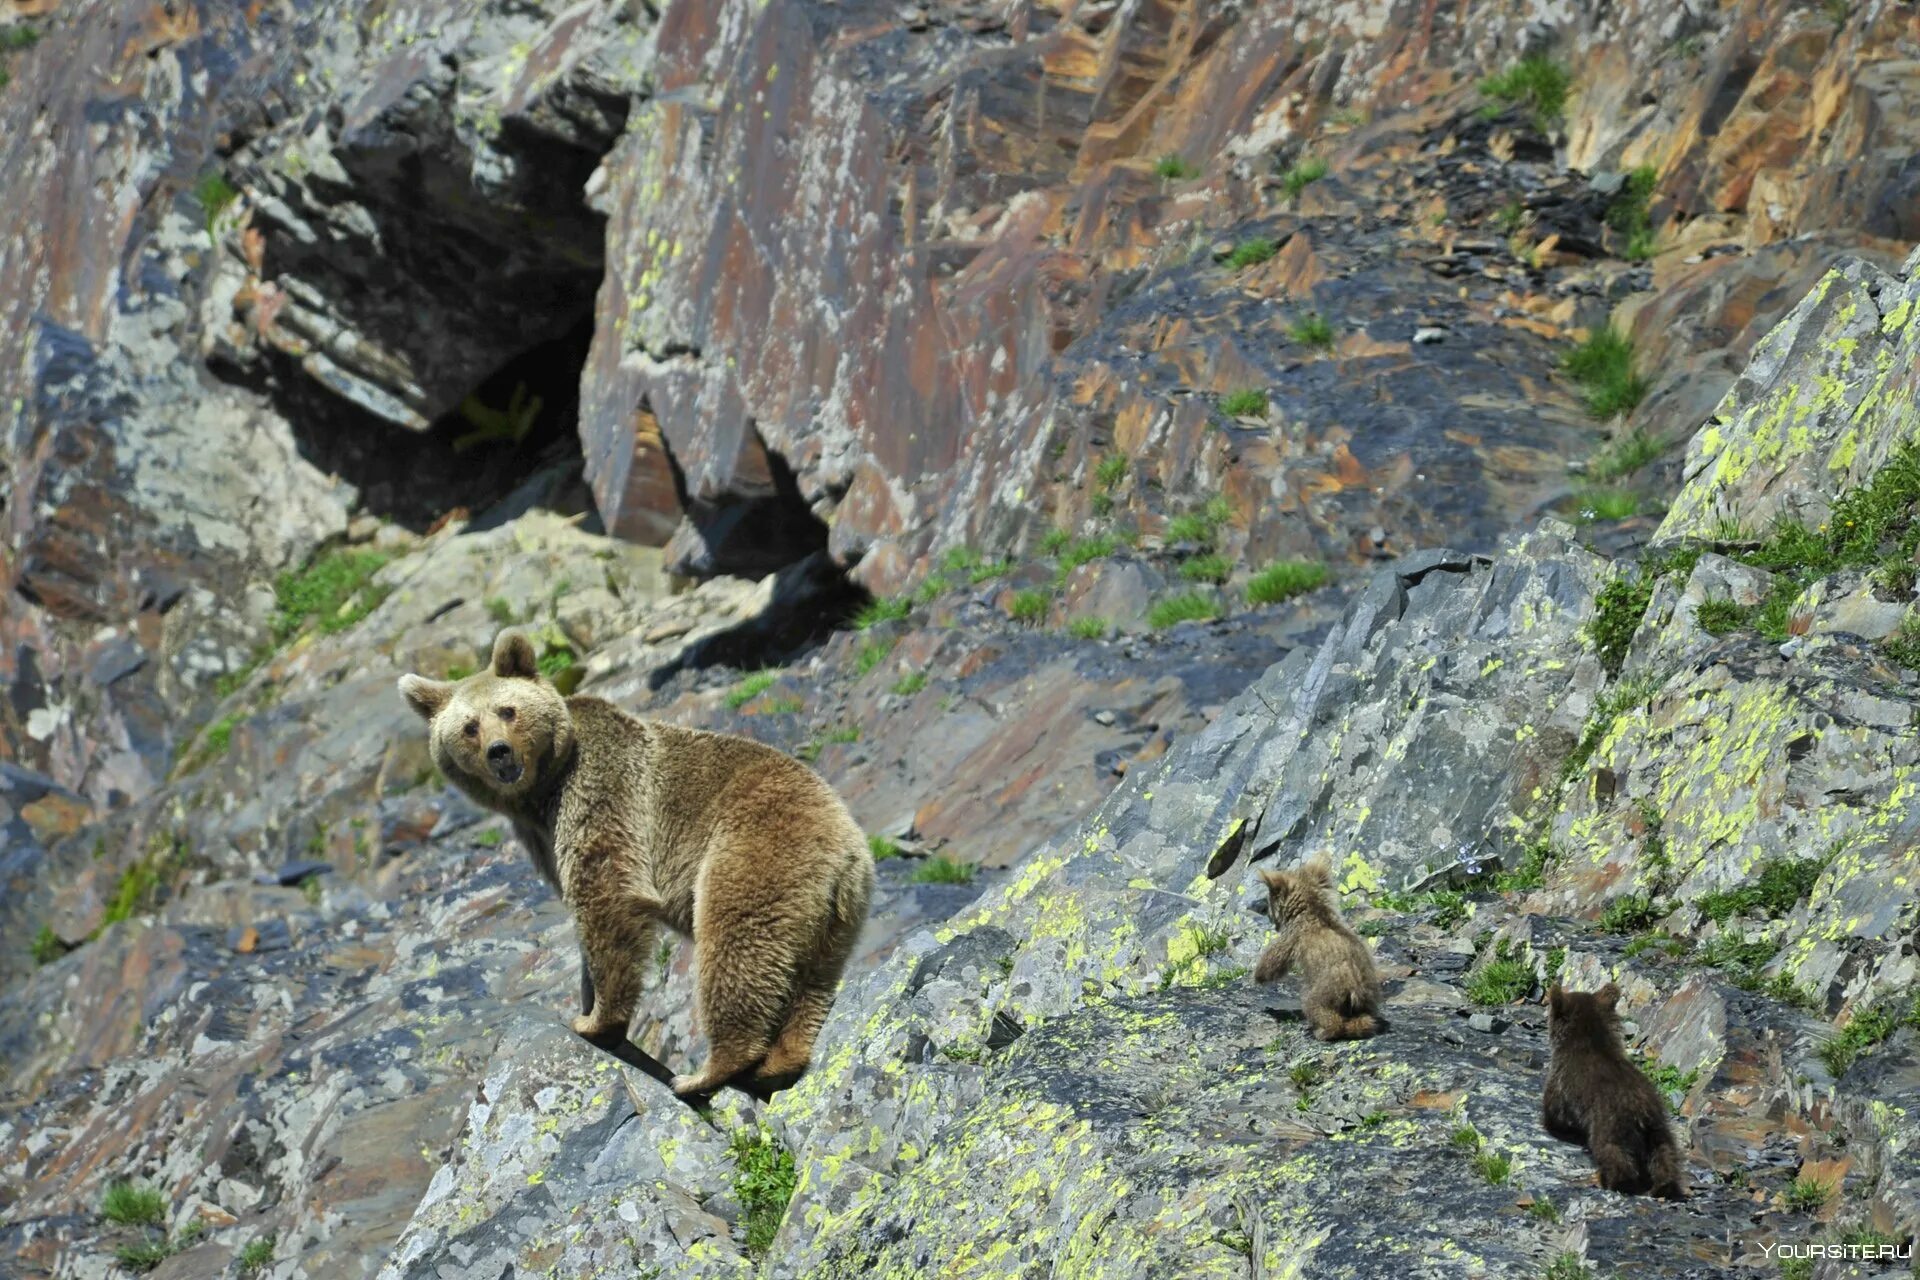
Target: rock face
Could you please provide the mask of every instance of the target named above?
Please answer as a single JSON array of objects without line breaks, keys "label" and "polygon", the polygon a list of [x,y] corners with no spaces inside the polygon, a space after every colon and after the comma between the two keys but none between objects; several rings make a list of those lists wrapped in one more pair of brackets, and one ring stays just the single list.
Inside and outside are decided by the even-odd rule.
[{"label": "rock face", "polygon": [[[1909,1113],[1920,1106],[1916,422],[1915,25],[1907,5],[1386,5],[883,6],[791,0],[632,3],[18,1],[0,14],[0,513],[0,1061],[0,1272],[188,1276],[1500,1274],[1765,1270],[1769,1245],[1911,1240],[1920,1203]],[[572,928],[504,830],[441,785],[393,678],[473,670],[503,624],[529,629],[553,678],[650,716],[751,734],[805,757],[845,794],[883,861],[872,920],[810,1076],[772,1101],[695,1113],[563,1031],[575,984]],[[1596,1191],[1586,1154],[1539,1132],[1544,985],[1611,982],[1685,1140],[1693,1199],[1678,1207]],[[1307,1037],[1293,988],[1248,983],[1268,925],[1241,908],[1252,868],[1325,855],[1387,978],[1387,1034],[1334,1046]],[[700,1055],[684,945],[653,957],[635,1040],[674,1064]],[[1567,340],[1611,323],[1630,343],[1607,428],[1563,369]],[[118,1181],[157,1191],[158,1211],[105,1211]]]}]

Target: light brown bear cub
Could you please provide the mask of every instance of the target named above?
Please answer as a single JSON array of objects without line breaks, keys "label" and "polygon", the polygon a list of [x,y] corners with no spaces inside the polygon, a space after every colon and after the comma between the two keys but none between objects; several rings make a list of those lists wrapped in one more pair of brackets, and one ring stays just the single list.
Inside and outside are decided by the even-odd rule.
[{"label": "light brown bear cub", "polygon": [[1543,1123],[1553,1137],[1585,1144],[1592,1154],[1602,1188],[1632,1194],[1651,1194],[1672,1199],[1686,1199],[1681,1160],[1668,1121],[1666,1104],[1655,1086],[1627,1056],[1621,1042],[1616,1007],[1619,991],[1611,982],[1595,993],[1575,993],[1551,986],[1548,997],[1551,1058],[1543,1099]]},{"label": "light brown bear cub", "polygon": [[695,940],[697,1009],[711,1048],[704,1069],[671,1082],[682,1097],[709,1093],[745,1071],[759,1087],[782,1088],[803,1073],[866,915],[875,870],[865,837],[833,790],[803,764],[750,740],[639,720],[597,697],[564,697],[538,673],[534,648],[524,635],[508,630],[496,640],[489,670],[454,683],[402,676],[399,691],[430,726],[431,757],[444,775],[480,804],[507,816],[542,874],[555,884],[575,916],[593,999],[573,1028],[588,1039],[627,1032],[658,923]]},{"label": "light brown bear cub", "polygon": [[1295,968],[1302,972],[1304,1013],[1318,1039],[1326,1041],[1372,1037],[1379,1032],[1380,981],[1368,946],[1345,924],[1333,895],[1329,867],[1318,858],[1293,872],[1260,870],[1268,891],[1266,913],[1280,933],[1261,954],[1252,976],[1257,983],[1274,982]]}]

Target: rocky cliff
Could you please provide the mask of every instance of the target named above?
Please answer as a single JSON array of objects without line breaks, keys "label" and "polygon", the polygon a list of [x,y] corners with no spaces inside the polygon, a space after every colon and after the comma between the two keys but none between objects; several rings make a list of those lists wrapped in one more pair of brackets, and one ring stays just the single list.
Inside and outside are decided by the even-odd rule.
[{"label": "rocky cliff", "polygon": [[[0,683],[2,1258],[22,1275],[956,1275],[1794,1273],[1769,1246],[1910,1241],[1920,1220],[1910,1109],[1920,1098],[1915,899],[1920,452],[1916,145],[1920,20],[1907,5],[1064,5],[276,3],[16,2],[0,36],[0,422]],[[650,715],[753,734],[806,757],[845,793],[883,860],[873,922],[808,1079],[763,1107],[732,1096],[699,1115],[566,1033],[572,928],[501,828],[439,784],[393,676],[472,670],[503,622],[531,627],[552,676]],[[1693,1200],[1679,1207],[1599,1193],[1586,1155],[1539,1132],[1545,983],[1609,980],[1687,1139]],[[1306,1038],[1293,991],[1246,981],[1268,926],[1240,908],[1252,868],[1327,854],[1388,978],[1389,1035],[1339,1047]],[[634,1038],[670,1061],[697,1054],[685,949],[662,948]]]}]

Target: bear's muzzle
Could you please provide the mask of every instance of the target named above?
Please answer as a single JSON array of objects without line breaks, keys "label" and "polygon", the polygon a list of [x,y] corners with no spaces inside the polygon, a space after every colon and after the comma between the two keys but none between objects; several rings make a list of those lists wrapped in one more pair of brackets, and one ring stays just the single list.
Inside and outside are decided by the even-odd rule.
[{"label": "bear's muzzle", "polygon": [[487,763],[495,778],[502,784],[511,785],[521,778],[523,770],[510,745],[504,741],[496,741],[488,747],[486,754]]}]

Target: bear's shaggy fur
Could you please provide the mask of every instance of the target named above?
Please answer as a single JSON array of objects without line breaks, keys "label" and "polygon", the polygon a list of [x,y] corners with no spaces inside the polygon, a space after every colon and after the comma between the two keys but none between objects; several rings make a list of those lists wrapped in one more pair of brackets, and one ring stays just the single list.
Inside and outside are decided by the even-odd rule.
[{"label": "bear's shaggy fur", "polygon": [[1346,924],[1333,897],[1329,868],[1318,858],[1293,872],[1260,870],[1268,891],[1266,911],[1279,933],[1260,955],[1252,977],[1258,983],[1274,982],[1295,968],[1302,972],[1304,1013],[1318,1039],[1329,1041],[1372,1037],[1380,1031],[1380,980],[1368,947]]},{"label": "bear's shaggy fur", "polygon": [[574,913],[593,1000],[573,1028],[588,1039],[626,1034],[657,924],[693,938],[696,950],[697,1010],[711,1049],[703,1069],[672,1079],[682,1097],[707,1094],[744,1072],[761,1088],[782,1088],[802,1075],[866,916],[875,871],[864,835],[829,785],[793,758],[746,739],[642,721],[595,697],[562,695],[539,674],[531,641],[509,630],[497,638],[489,670],[454,683],[404,675],[399,691],[430,726],[432,759],[444,775],[477,802],[508,817],[540,872],[555,885]]},{"label": "bear's shaggy fur", "polygon": [[1680,1155],[1671,1132],[1665,1103],[1656,1087],[1628,1057],[1622,1045],[1616,1011],[1618,988],[1611,982],[1595,993],[1573,993],[1554,985],[1548,993],[1551,1058],[1543,1098],[1543,1125],[1553,1137],[1586,1145],[1592,1154],[1602,1188],[1630,1194],[1648,1194],[1671,1199],[1687,1199]]}]

